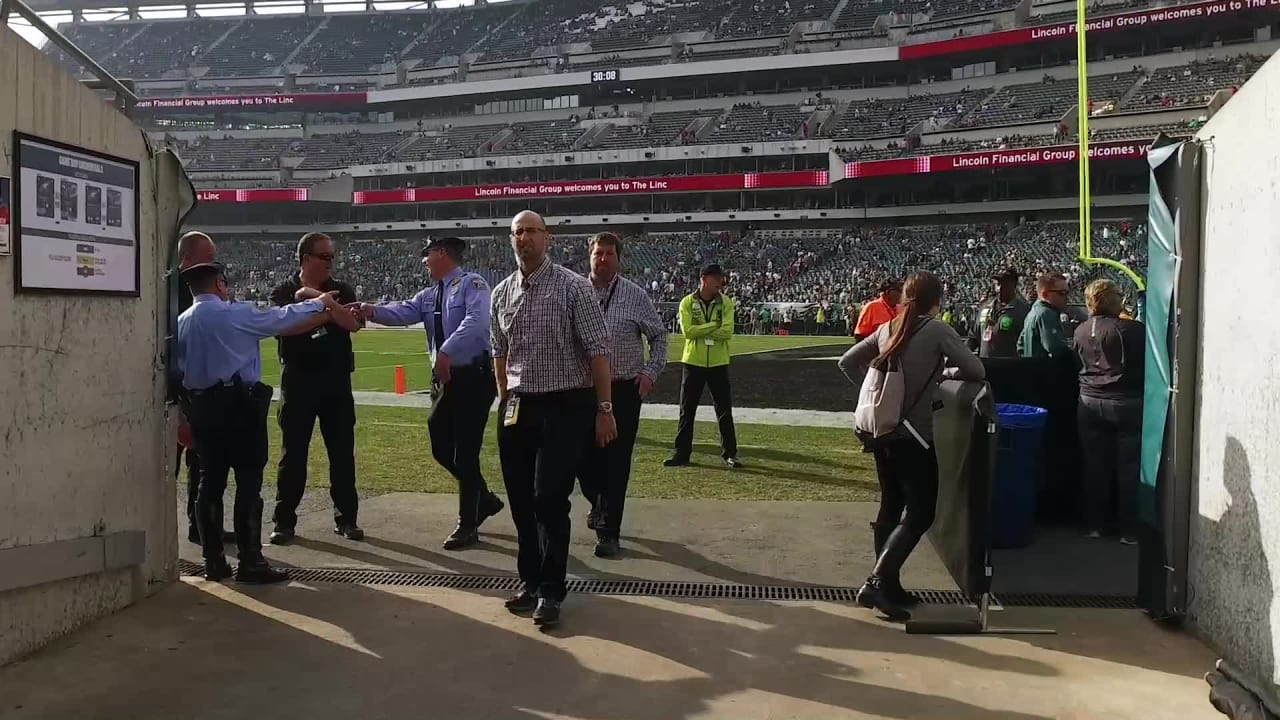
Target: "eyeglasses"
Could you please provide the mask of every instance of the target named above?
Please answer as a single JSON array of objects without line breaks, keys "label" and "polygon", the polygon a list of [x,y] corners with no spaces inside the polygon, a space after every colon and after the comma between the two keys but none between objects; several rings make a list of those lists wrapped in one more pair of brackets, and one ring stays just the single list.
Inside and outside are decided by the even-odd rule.
[{"label": "eyeglasses", "polygon": [[332,261],[335,257],[335,253],[306,253],[310,256],[324,261]]}]

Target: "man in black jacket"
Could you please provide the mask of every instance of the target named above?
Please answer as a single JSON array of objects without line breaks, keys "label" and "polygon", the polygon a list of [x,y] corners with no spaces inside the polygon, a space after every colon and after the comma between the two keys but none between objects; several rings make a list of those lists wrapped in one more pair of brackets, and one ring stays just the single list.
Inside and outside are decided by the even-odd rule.
[{"label": "man in black jacket", "polygon": [[[282,455],[278,466],[277,500],[273,516],[274,528],[269,541],[275,545],[287,544],[294,538],[298,506],[305,491],[309,446],[317,418],[328,455],[330,468],[330,493],[335,513],[335,533],[356,541],[364,538],[357,523],[358,499],[355,484],[355,407],[350,378],[354,368],[351,334],[359,330],[359,321],[349,312],[331,314],[331,322],[300,334],[278,337],[281,368],[281,398],[277,417],[282,434]],[[332,240],[324,233],[308,233],[300,239],[297,251],[300,271],[272,291],[271,302],[280,307],[299,301],[305,287],[336,294],[336,300],[344,306],[358,301],[352,287],[332,277],[335,254]]]}]

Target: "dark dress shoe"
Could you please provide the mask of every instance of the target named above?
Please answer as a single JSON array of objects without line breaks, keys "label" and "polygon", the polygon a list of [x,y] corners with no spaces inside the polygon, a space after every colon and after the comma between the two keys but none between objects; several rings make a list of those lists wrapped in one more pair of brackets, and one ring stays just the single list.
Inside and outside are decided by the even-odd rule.
[{"label": "dark dress shoe", "polygon": [[490,494],[485,502],[483,502],[477,517],[477,528],[487,519],[496,515],[502,511],[505,507],[504,502],[496,495]]},{"label": "dark dress shoe", "polygon": [[689,459],[676,456],[672,456],[664,461],[663,464],[666,467],[681,467],[689,465],[690,461]]},{"label": "dark dress shoe", "polygon": [[205,561],[204,578],[207,580],[217,582],[232,577],[234,573],[233,569],[224,557],[214,561]]},{"label": "dark dress shoe", "polygon": [[551,627],[559,624],[561,612],[561,602],[547,598],[541,598],[538,603],[532,617],[534,624],[541,627]]},{"label": "dark dress shoe", "polygon": [[334,533],[342,536],[350,540],[357,541],[363,540],[365,536],[363,530],[354,524],[343,524],[334,527]]},{"label": "dark dress shoe", "polygon": [[271,567],[263,558],[252,562],[241,561],[235,573],[235,582],[254,584],[265,584],[276,583],[288,580],[288,572]]},{"label": "dark dress shoe", "polygon": [[910,612],[900,605],[892,600],[889,594],[882,585],[882,580],[873,577],[868,579],[861,587],[857,593],[856,600],[863,608],[876,609],[891,621],[904,621],[910,619]]},{"label": "dark dress shoe", "polygon": [[614,557],[620,553],[620,544],[618,539],[614,538],[599,538],[594,549],[595,557],[606,558]]},{"label": "dark dress shoe", "polygon": [[504,606],[511,612],[515,614],[524,614],[534,611],[538,606],[538,596],[526,590],[522,590],[514,595],[504,602]]},{"label": "dark dress shoe", "polygon": [[294,538],[296,533],[294,528],[288,527],[284,527],[277,525],[269,537],[269,543],[273,545],[288,545]]},{"label": "dark dress shoe", "polygon": [[469,529],[458,526],[446,539],[441,546],[446,550],[456,550],[465,548],[479,543],[479,538],[477,530],[473,528]]}]

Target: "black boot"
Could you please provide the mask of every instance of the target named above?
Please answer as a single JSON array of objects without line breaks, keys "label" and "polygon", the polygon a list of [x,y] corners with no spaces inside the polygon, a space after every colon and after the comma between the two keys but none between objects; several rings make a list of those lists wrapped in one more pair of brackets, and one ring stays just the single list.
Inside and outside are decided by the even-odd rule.
[{"label": "black boot", "polygon": [[866,608],[878,610],[889,619],[895,621],[904,621],[910,619],[911,615],[909,611],[891,599],[885,590],[881,579],[873,576],[868,578],[858,591],[856,598],[858,604]]},{"label": "black boot", "polygon": [[460,522],[455,529],[445,540],[442,545],[443,549],[448,550],[459,550],[479,543],[479,538],[477,530],[473,527],[467,527]]},{"label": "black boot", "polygon": [[[881,592],[885,593],[890,600],[896,604],[908,608],[918,604],[918,599],[902,587],[899,581],[885,578],[880,581]],[[870,526],[872,530],[874,547],[877,561],[883,553],[885,546],[893,528],[883,529],[879,523],[871,521]]]},{"label": "black boot", "polygon": [[477,529],[487,519],[500,513],[505,507],[504,501],[495,494],[489,493],[486,497],[482,498],[480,507],[478,513],[476,524]]},{"label": "black boot", "polygon": [[211,561],[224,557],[222,532],[223,522],[223,504],[220,497],[206,503],[197,503],[196,510],[197,538],[202,547],[202,554],[206,561]]},{"label": "black boot", "polygon": [[261,555],[248,561],[242,558],[237,568],[235,575],[236,582],[252,584],[269,584],[288,580],[288,575],[286,571],[271,567]]},{"label": "black boot", "polygon": [[205,561],[204,578],[207,580],[217,582],[230,577],[234,574],[231,567],[224,557],[220,557],[215,559]]}]

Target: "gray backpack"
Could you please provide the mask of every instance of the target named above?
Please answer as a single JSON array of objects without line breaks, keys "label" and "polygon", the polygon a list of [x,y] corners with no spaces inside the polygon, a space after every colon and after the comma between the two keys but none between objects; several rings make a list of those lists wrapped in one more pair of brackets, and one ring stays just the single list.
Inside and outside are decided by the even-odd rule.
[{"label": "gray backpack", "polygon": [[[907,404],[906,383],[900,360],[901,352],[881,363],[871,363],[861,385],[854,415],[855,421],[855,433],[869,447],[873,449],[897,433],[900,428],[905,429],[926,449],[930,446],[906,418],[925,396],[936,370],[925,378],[911,403]],[[909,343],[929,319],[915,327],[908,339]]]}]

